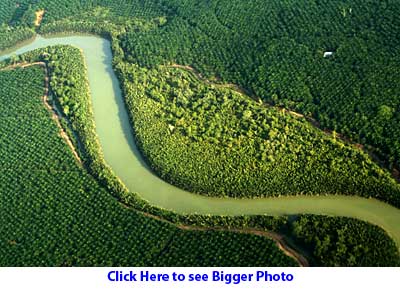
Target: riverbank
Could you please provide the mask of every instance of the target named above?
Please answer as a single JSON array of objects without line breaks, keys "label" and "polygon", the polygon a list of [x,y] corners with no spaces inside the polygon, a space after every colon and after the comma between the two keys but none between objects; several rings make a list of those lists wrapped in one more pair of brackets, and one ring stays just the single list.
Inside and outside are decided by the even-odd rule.
[{"label": "riverbank", "polygon": [[[14,52],[18,54],[37,48],[58,44],[70,44],[81,48],[86,58],[96,130],[106,161],[129,189],[130,191],[139,193],[140,196],[154,205],[183,214],[190,213],[220,215],[255,215],[259,214],[282,215],[290,215],[304,213],[354,217],[381,226],[400,244],[400,227],[397,222],[400,218],[400,210],[374,199],[365,199],[356,197],[336,196],[328,196],[308,197],[304,196],[273,198],[247,199],[238,200],[227,198],[210,198],[188,193],[165,182],[153,174],[145,164],[136,146],[117,79],[112,68],[112,55],[109,42],[97,37],[86,37],[82,36],[46,39],[39,36],[34,42]],[[94,54],[93,50],[99,52]]]},{"label": "riverbank", "polygon": [[[88,74],[88,78],[96,128],[102,150],[105,152],[105,160],[112,168],[115,173],[119,176],[129,173],[124,182],[132,192],[138,192],[138,196],[147,200],[156,207],[168,209],[179,214],[223,215],[236,217],[244,215],[295,215],[305,213],[338,216],[349,216],[368,221],[385,229],[389,234],[398,243],[400,239],[397,223],[400,217],[397,209],[376,200],[353,197],[335,196],[320,196],[310,197],[300,196],[288,198],[274,198],[246,200],[206,198],[183,191],[164,182],[154,175],[146,165],[136,147],[128,118],[124,112],[125,108],[117,80],[113,79],[111,62],[112,56],[109,44],[103,39],[92,37],[66,37],[68,38],[46,40],[40,39],[41,43],[32,44],[35,48],[46,46],[46,43],[57,44],[71,44],[81,48],[86,59]],[[89,54],[95,48],[101,55],[97,57]],[[124,163],[126,158],[136,161],[132,163]],[[122,168],[115,164],[123,161]],[[119,143],[112,137],[118,137]],[[144,188],[143,192],[138,188]]]}]

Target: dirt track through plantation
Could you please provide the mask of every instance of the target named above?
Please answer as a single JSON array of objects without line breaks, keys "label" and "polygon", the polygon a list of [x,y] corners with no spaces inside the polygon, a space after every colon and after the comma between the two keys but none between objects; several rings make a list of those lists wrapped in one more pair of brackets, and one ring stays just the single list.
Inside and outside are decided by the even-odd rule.
[{"label": "dirt track through plantation", "polygon": [[[341,134],[327,129],[323,129],[320,123],[315,119],[311,117],[302,114],[282,107],[274,106],[264,102],[262,105],[275,108],[294,117],[299,118],[303,118],[316,128],[320,130],[325,134],[333,138],[333,137],[340,140],[346,144],[354,147],[364,152],[370,156],[370,158],[380,166],[389,170],[388,166],[385,163],[385,161],[372,151],[376,149],[369,150],[363,144],[359,143],[353,141]],[[215,86],[221,88],[226,88],[231,89],[241,94],[246,97],[250,97],[252,100],[260,103],[261,100],[262,99],[252,93],[248,90],[237,85],[232,83],[219,83],[211,81],[201,75],[201,73],[191,66],[175,64],[172,64],[166,67],[176,68],[187,71],[191,73],[201,81],[206,84]],[[393,166],[390,173],[395,180],[400,183],[400,170],[397,166]]]},{"label": "dirt track through plantation", "polygon": [[60,119],[62,118],[55,107],[52,106],[49,99],[49,77],[48,70],[47,66],[45,62],[34,62],[32,63],[24,63],[14,64],[10,66],[4,68],[0,70],[1,71],[12,70],[18,68],[24,68],[33,66],[37,65],[43,68],[45,73],[45,92],[42,98],[43,103],[46,108],[51,114],[52,119],[53,119],[60,131],[60,135],[71,150],[75,158],[80,165],[82,164],[82,161],[70,138],[60,123]]},{"label": "dirt track through plantation", "polygon": [[[168,223],[182,230],[193,231],[221,231],[238,233],[245,234],[251,234],[268,238],[274,241],[279,249],[285,253],[288,256],[294,259],[300,266],[305,267],[310,266],[308,260],[301,254],[294,249],[290,247],[286,241],[284,236],[275,232],[268,231],[257,229],[248,228],[244,229],[238,228],[209,227],[205,227],[185,225],[178,225],[162,218],[145,212],[137,211],[148,217]],[[123,207],[132,209],[131,208],[122,203],[120,203]]]}]

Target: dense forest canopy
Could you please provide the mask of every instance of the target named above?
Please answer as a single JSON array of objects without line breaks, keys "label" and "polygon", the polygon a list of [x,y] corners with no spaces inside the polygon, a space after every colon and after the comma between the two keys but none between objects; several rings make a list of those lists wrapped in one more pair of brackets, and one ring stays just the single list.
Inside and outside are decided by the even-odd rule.
[{"label": "dense forest canopy", "polygon": [[[67,30],[90,31],[105,31],[109,26],[118,37],[114,39],[122,49],[115,55],[119,59],[148,68],[175,63],[195,67],[203,76],[225,82],[232,82],[243,87],[257,99],[267,103],[298,111],[317,120],[323,128],[329,128],[355,141],[372,147],[365,147],[386,161],[390,171],[397,162],[399,150],[399,84],[397,71],[399,66],[398,47],[398,20],[395,16],[400,5],[395,1],[276,1],[190,1],[73,1],[63,4],[56,1],[39,1],[35,7],[47,10],[40,31],[47,32]],[[175,178],[177,165],[170,170],[164,159],[152,165],[160,175],[172,182],[198,192],[216,192],[215,187],[200,188],[195,185],[187,185],[187,178],[179,181]],[[274,153],[263,145],[260,151],[262,161]],[[349,192],[338,184],[336,191],[328,190],[324,187],[314,192]],[[208,133],[199,131],[197,140],[209,138]],[[311,190],[303,187],[291,190],[295,192],[306,192]],[[220,189],[226,194],[239,195],[231,190]],[[323,58],[326,51],[333,53],[332,57]],[[151,162],[151,153],[143,149]],[[349,170],[339,170],[346,175]],[[224,167],[229,168],[229,163],[223,163]],[[64,9],[55,9],[60,4]],[[101,26],[95,23],[101,19]],[[300,159],[299,166],[305,163]],[[271,187],[271,191],[280,192]],[[222,131],[222,138],[227,137]],[[174,123],[178,121],[179,112]],[[117,22],[119,26],[111,26]]]},{"label": "dense forest canopy", "polygon": [[[1,8],[0,18],[2,22],[0,48],[4,48],[3,39],[13,43],[31,36],[27,27],[33,27],[32,13],[38,9],[45,9],[44,25],[63,19],[93,21],[127,23],[133,19],[159,20],[163,25],[150,31],[144,31],[131,26],[120,36],[127,60],[147,66],[153,67],[159,64],[172,63],[191,65],[207,76],[219,76],[223,81],[233,82],[247,88],[266,102],[292,109],[313,117],[320,122],[321,126],[336,131],[357,142],[367,145],[391,167],[400,161],[399,73],[400,19],[400,2],[395,0],[310,1],[300,0],[277,1],[203,0],[168,1],[150,0],[91,0],[85,1],[35,0],[5,1]],[[323,58],[324,52],[333,52],[333,57]],[[11,38],[7,33],[10,29],[14,31]]]},{"label": "dense forest canopy", "polygon": [[311,251],[315,264],[321,266],[345,266],[349,267],[354,266],[383,266],[387,265],[400,266],[399,261],[396,257],[396,247],[393,242],[384,238],[385,232],[376,226],[364,222],[349,218],[338,218],[319,216],[314,216],[304,215],[294,222],[291,228],[293,236],[297,241]]},{"label": "dense forest canopy", "polygon": [[[65,32],[89,32],[104,35],[112,40],[115,68],[122,84],[137,140],[153,169],[168,181],[197,192],[215,195],[249,196],[336,193],[376,197],[399,207],[399,185],[364,153],[336,137],[340,133],[383,160],[390,171],[400,165],[400,1],[394,0],[251,0],[4,0],[0,5],[0,51],[40,33]],[[0,195],[2,208],[2,225],[11,225],[16,220],[22,221],[13,232],[5,226],[1,229],[4,246],[0,250],[0,265],[133,265],[196,265],[263,266],[267,258],[271,265],[294,265],[294,261],[278,250],[270,239],[228,232],[185,231],[123,208],[109,194],[130,196],[104,163],[95,136],[82,59],[76,50],[64,47],[46,51],[46,57],[39,53],[27,55],[26,61],[46,61],[52,75],[51,86],[58,105],[63,109],[65,128],[74,139],[86,170],[81,168],[61,138],[39,98],[28,98],[43,95],[43,73],[36,67],[0,72],[0,95],[1,109],[14,103],[3,115],[1,128],[2,136],[10,136],[1,147]],[[389,237],[377,227],[348,219],[302,216],[288,228],[273,228],[290,234],[308,251],[316,265],[398,265],[398,253]],[[304,114],[319,128],[333,130],[332,136],[328,136],[302,119],[288,114],[288,109]],[[35,24],[35,12],[43,9],[44,17],[40,25]],[[249,251],[243,256],[244,245],[259,250],[261,254]],[[27,94],[23,94],[19,83],[25,83]],[[181,163],[176,163],[171,156],[179,156]],[[324,57],[325,52],[333,53],[330,57]]]},{"label": "dense forest canopy", "polygon": [[[162,63],[175,62],[194,66],[207,76],[216,75],[227,81],[239,84],[249,89],[266,102],[294,109],[317,119],[322,126],[342,133],[356,141],[376,147],[376,152],[386,157],[390,164],[399,163],[400,155],[399,75],[400,19],[400,1],[241,1],[163,1],[174,12],[165,26],[150,33],[128,32],[123,41],[123,46],[129,52],[127,59],[150,67]],[[332,58],[325,59],[322,55],[328,51],[334,53]],[[381,111],[385,108],[392,113],[382,116]]]},{"label": "dense forest canopy", "polygon": [[400,205],[400,186],[365,154],[341,141],[325,135],[305,121],[283,111],[261,105],[228,87],[206,83],[193,74],[174,67],[165,67],[151,70],[128,64],[121,64],[116,67],[119,74],[139,146],[153,169],[168,181],[191,191],[214,196],[255,197],[303,194],[340,194],[379,198],[396,206]]}]

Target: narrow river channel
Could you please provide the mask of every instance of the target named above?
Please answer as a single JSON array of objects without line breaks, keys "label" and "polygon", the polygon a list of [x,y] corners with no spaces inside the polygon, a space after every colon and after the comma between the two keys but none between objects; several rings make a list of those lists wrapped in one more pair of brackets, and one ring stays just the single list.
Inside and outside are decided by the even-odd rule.
[{"label": "narrow river channel", "polygon": [[250,199],[214,198],[202,196],[185,191],[169,184],[153,174],[143,160],[135,144],[128,117],[124,104],[118,81],[112,69],[112,54],[109,41],[95,36],[71,36],[48,38],[37,36],[35,40],[0,57],[0,61],[14,54],[20,54],[38,48],[60,44],[73,45],[83,50],[88,70],[88,74],[97,133],[106,161],[131,191],[138,193],[152,204],[181,213],[194,213],[224,215],[261,214],[278,215],[306,213],[353,217],[381,226],[391,235],[400,247],[400,209],[374,199],[344,196],[324,196],[308,197],[304,196],[273,198]]}]

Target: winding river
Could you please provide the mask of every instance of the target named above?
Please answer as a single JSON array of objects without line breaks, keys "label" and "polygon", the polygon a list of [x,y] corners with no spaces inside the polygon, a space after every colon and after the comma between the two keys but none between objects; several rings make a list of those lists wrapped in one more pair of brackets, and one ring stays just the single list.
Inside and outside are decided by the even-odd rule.
[{"label": "winding river", "polygon": [[153,174],[143,160],[135,144],[128,117],[124,104],[118,81],[112,69],[112,54],[109,41],[95,36],[71,36],[48,38],[37,36],[35,40],[11,51],[6,55],[1,56],[0,60],[10,57],[11,53],[20,54],[38,48],[59,44],[73,45],[83,50],[86,60],[97,133],[103,150],[106,161],[131,191],[138,193],[152,204],[181,213],[193,213],[227,215],[260,214],[280,215],[306,213],[353,217],[378,225],[385,229],[400,248],[400,210],[378,200],[344,196],[324,196],[308,197],[304,196],[273,198],[250,199],[212,198],[190,193],[169,184]]}]

